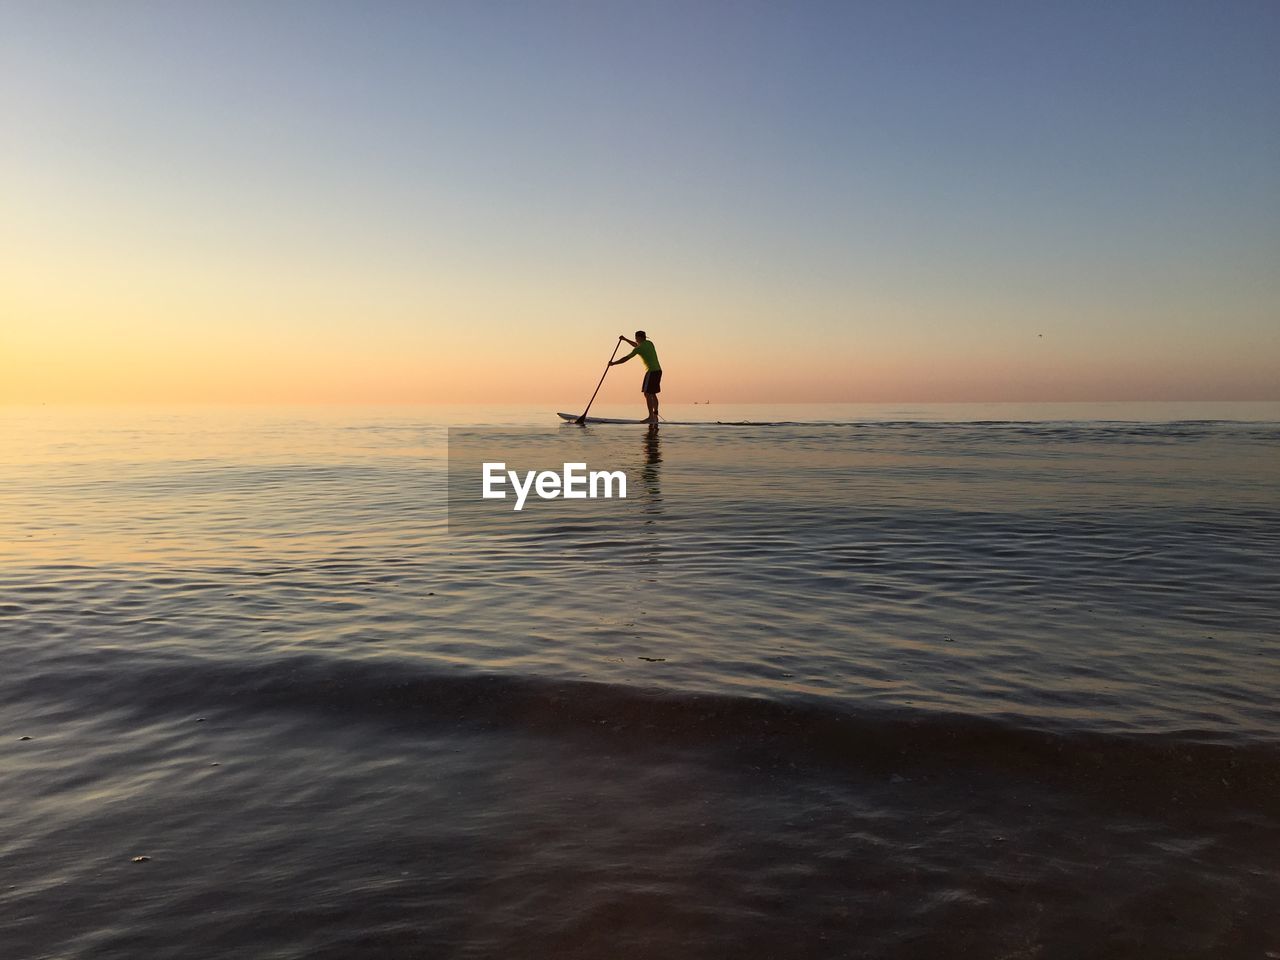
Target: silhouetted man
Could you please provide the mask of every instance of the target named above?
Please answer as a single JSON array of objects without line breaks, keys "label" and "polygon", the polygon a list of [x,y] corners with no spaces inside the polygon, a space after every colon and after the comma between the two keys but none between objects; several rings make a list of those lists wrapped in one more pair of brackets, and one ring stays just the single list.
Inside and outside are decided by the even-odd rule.
[{"label": "silhouetted man", "polygon": [[658,421],[658,410],[659,404],[657,395],[660,391],[662,372],[653,343],[647,339],[645,331],[636,331],[634,341],[620,334],[619,339],[631,345],[633,349],[629,354],[610,363],[611,366],[625,362],[634,356],[639,355],[645,366],[646,372],[642,381],[641,390],[645,397],[648,410],[648,422],[655,425]]}]

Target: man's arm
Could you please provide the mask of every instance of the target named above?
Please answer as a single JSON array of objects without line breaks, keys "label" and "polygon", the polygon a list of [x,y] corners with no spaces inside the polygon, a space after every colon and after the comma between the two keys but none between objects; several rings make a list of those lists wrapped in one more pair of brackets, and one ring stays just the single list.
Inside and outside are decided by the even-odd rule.
[{"label": "man's arm", "polygon": [[636,355],[636,349],[637,345],[636,341],[629,339],[623,335],[619,335],[619,340],[623,341],[631,345],[633,349],[630,353],[623,357],[610,362],[609,366],[620,364],[627,361],[632,357]]}]

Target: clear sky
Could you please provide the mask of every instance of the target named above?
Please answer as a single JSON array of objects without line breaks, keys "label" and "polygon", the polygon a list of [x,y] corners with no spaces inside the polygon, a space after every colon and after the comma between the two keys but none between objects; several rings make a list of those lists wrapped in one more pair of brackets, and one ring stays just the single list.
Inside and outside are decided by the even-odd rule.
[{"label": "clear sky", "polygon": [[[424,401],[581,402],[620,333],[645,327],[660,349],[669,400],[894,400],[1280,399],[1280,2],[1206,2],[644,2],[77,2],[0,0],[0,401]],[[629,365],[611,375],[604,399],[632,399],[641,371]]]}]

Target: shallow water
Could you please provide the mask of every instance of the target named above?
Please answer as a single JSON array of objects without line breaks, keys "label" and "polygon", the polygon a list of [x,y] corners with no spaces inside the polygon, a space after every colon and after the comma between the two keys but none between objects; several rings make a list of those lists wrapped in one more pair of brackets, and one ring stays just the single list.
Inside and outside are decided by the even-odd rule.
[{"label": "shallow water", "polygon": [[[0,953],[6,956],[1044,956],[1259,957],[1280,949],[1271,903],[1280,902],[1280,653],[1280,427],[1277,407],[1143,407],[671,409],[672,420],[765,420],[778,425],[574,428],[536,410],[6,411],[0,508],[0,779]],[[490,451],[533,468],[573,456],[629,475],[627,500],[537,501],[521,512],[468,496],[471,460]]]}]

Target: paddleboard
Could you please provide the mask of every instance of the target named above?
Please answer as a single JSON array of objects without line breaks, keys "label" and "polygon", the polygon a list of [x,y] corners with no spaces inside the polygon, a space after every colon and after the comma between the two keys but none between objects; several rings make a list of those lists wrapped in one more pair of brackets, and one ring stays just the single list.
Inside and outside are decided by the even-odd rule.
[{"label": "paddleboard", "polygon": [[[649,421],[645,419],[617,419],[607,418],[587,417],[584,422],[590,424],[647,424]],[[580,415],[576,414],[560,412],[558,416],[565,421],[576,422]]]},{"label": "paddleboard", "polygon": [[[802,423],[787,421],[678,421],[660,420],[661,425],[676,426],[752,426],[756,427],[767,426],[848,426],[851,424],[819,423]],[[592,417],[588,416],[584,422],[588,424],[616,424],[641,425],[651,423],[646,419],[620,419]],[[564,421],[577,422],[579,414],[560,412],[556,414]]]}]

